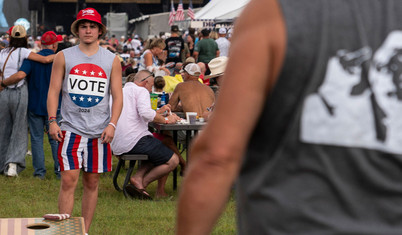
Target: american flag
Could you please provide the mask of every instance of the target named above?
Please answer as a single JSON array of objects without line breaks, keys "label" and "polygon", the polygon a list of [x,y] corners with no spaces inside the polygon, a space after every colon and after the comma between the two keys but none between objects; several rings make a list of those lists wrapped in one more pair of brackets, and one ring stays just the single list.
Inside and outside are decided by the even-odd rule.
[{"label": "american flag", "polygon": [[184,19],[184,12],[182,0],[180,0],[176,14],[176,21],[183,21]]},{"label": "american flag", "polygon": [[175,11],[173,3],[173,0],[171,0],[171,11],[169,15],[169,23],[168,21],[169,26],[172,26],[174,24],[176,12]]},{"label": "american flag", "polygon": [[192,21],[195,17],[193,9],[192,1],[190,0],[188,9],[187,13],[187,17],[191,18]]}]

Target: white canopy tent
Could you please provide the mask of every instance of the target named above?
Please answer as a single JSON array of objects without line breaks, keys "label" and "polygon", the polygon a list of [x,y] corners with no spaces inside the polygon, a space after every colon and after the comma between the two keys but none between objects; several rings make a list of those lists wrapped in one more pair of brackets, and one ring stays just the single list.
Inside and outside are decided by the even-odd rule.
[{"label": "white canopy tent", "polygon": [[237,17],[250,0],[212,0],[195,14],[195,19],[233,19]]},{"label": "white canopy tent", "polygon": [[[137,34],[143,38],[148,38],[149,36],[153,37],[159,35],[160,32],[170,32],[170,26],[168,25],[169,17],[170,12],[165,12],[161,13],[146,15],[127,21],[131,24],[135,24],[135,34]],[[182,29],[186,29],[189,25],[189,22],[185,21],[178,21],[174,23]],[[187,15],[188,10],[184,10],[184,15]],[[195,12],[202,8],[195,8],[194,11]]]},{"label": "white canopy tent", "polygon": [[[189,18],[183,21],[174,22],[180,29],[184,30],[191,26],[192,27],[197,29],[206,28],[211,28],[228,27],[239,15],[250,0],[212,0],[202,8],[194,9],[195,13],[195,20],[190,20]],[[138,18],[129,20],[129,24],[135,24],[135,33],[140,35],[141,37],[146,38],[150,35],[157,35],[161,32],[170,32],[170,27],[167,23],[169,19],[169,12],[155,14],[142,16]],[[187,15],[187,10],[185,10],[185,15]]]}]

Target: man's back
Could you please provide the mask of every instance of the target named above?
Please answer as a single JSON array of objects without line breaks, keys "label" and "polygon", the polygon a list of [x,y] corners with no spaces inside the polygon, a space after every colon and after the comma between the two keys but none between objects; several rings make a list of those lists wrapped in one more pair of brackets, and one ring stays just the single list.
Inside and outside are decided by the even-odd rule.
[{"label": "man's back", "polygon": [[230,45],[230,41],[224,37],[220,37],[214,41],[217,43],[220,52],[220,56],[228,56],[229,52]]},{"label": "man's back", "polygon": [[176,62],[174,63],[182,62],[182,52],[184,49],[184,41],[181,37],[177,36],[173,37],[171,37],[165,40],[166,46],[165,50],[167,50],[167,56],[166,63],[171,62]]},{"label": "man's back", "polygon": [[[47,108],[46,106],[48,89],[49,89],[51,70],[52,72],[52,63],[44,64],[38,62],[27,60],[26,59],[20,69],[21,70],[28,74],[27,78],[28,84],[28,110],[36,114],[36,115],[47,116]],[[44,49],[37,53],[44,56],[45,56],[55,53],[52,50],[48,49]]]},{"label": "man's back", "polygon": [[211,88],[203,84],[198,81],[187,81],[177,85],[173,94],[169,102],[172,106],[172,110],[177,110],[178,102],[181,102],[183,112],[197,112],[199,116],[203,114],[206,110],[208,106],[209,108],[214,102],[214,94]]},{"label": "man's back", "polygon": [[194,50],[198,52],[199,52],[198,61],[200,62],[209,63],[210,61],[211,60],[216,57],[216,53],[219,49],[218,50],[218,46],[214,40],[210,38],[207,38],[200,40],[195,46]]},{"label": "man's back", "polygon": [[139,50],[141,46],[141,41],[135,38],[131,41],[132,48],[136,50]]},{"label": "man's back", "polygon": [[[132,149],[143,136],[151,135],[148,129],[148,122],[152,121],[155,115],[155,111],[151,109],[150,98],[149,92],[143,87],[141,87],[132,82],[127,82],[123,89],[123,100],[124,104],[121,115],[119,119],[119,123],[124,123],[124,125],[117,125],[115,135],[111,145],[113,152],[117,155],[125,153]],[[131,138],[127,138],[128,135]]]}]

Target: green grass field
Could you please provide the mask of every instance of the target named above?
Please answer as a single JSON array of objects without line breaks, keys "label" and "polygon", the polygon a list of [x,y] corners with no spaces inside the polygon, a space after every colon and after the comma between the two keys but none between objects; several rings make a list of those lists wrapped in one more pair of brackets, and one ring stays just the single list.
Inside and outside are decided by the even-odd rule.
[{"label": "green grass field", "polygon": [[[146,201],[126,199],[122,193],[115,190],[112,181],[112,173],[102,174],[100,183],[98,204],[89,234],[94,235],[111,235],[148,234],[152,235],[157,234],[174,234],[175,228],[176,208],[178,192],[173,191],[172,186],[172,177],[170,174],[166,187],[166,192],[171,196],[165,199],[150,201]],[[9,178],[3,175],[0,176],[0,183],[1,187],[0,194],[0,218],[41,217],[47,213],[58,213],[57,202],[60,181],[56,179],[55,175],[52,171],[52,160],[50,148],[45,139],[45,149],[47,174],[44,180],[37,179],[32,176],[33,172],[32,161],[31,155],[26,157],[26,169],[16,178]],[[224,213],[215,228],[212,234],[236,234],[235,216],[236,212],[235,204],[233,198],[231,198]],[[76,217],[81,215],[82,182],[80,181],[75,194],[75,202],[73,214]],[[151,195],[155,194],[156,182],[153,182],[147,189]],[[120,171],[119,182],[122,183],[126,170]],[[118,160],[113,156],[113,169],[115,169]],[[178,184],[180,189],[181,177],[178,176],[179,180]]]}]

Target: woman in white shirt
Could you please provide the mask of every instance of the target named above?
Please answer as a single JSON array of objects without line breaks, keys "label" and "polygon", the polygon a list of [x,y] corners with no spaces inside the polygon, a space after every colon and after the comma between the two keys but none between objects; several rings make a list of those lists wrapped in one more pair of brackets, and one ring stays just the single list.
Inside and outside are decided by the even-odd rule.
[{"label": "woman in white shirt", "polygon": [[147,70],[153,73],[157,72],[159,70],[163,70],[167,76],[170,74],[169,70],[159,65],[158,60],[159,59],[165,59],[166,55],[164,49],[167,46],[162,38],[157,38],[159,39],[155,39],[150,43],[149,48],[144,51],[140,58],[139,67],[138,71],[145,70]]}]

